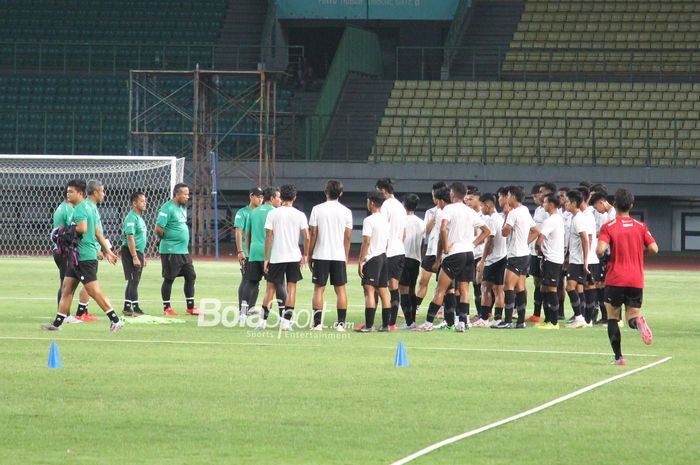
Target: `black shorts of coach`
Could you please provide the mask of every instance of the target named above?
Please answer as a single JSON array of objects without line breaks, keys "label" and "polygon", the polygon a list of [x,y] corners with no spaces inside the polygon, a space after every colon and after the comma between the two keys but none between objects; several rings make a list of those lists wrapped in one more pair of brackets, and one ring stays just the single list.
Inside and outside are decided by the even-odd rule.
[{"label": "black shorts of coach", "polygon": [[519,276],[526,276],[528,275],[530,260],[530,255],[524,255],[526,256],[515,257],[511,257],[507,258],[506,265],[506,269],[511,271]]},{"label": "black shorts of coach", "polygon": [[362,285],[370,285],[379,288],[388,287],[389,274],[388,273],[389,269],[388,260],[385,254],[381,254],[370,259],[364,264],[362,270],[363,272]]},{"label": "black shorts of coach", "polygon": [[552,262],[544,258],[541,262],[541,278],[542,280],[541,285],[549,287],[557,287],[561,278],[562,268],[563,265]]},{"label": "black shorts of coach", "polygon": [[443,258],[441,266],[442,271],[449,277],[458,282],[472,282],[474,275],[474,257],[473,252],[464,252],[462,253],[456,253]]},{"label": "black shorts of coach", "polygon": [[641,308],[643,300],[643,288],[627,287],[611,286],[607,285],[604,291],[604,302],[615,308],[619,308],[624,304],[627,309],[632,308]]},{"label": "black shorts of coach", "polygon": [[142,271],[144,262],[144,254],[137,251],[137,256],[141,264],[140,268],[136,268],[133,263],[133,259],[130,252],[128,247],[123,246],[121,252],[121,260],[124,273],[124,276],[127,281],[139,281],[141,276]]},{"label": "black shorts of coach", "polygon": [[542,257],[534,255],[530,255],[529,276],[536,278],[542,278],[542,261],[543,261]]},{"label": "black shorts of coach", "polygon": [[55,249],[53,255],[54,261],[59,271],[59,276],[61,281],[63,280],[66,274],[67,262],[67,258],[59,254]]},{"label": "black shorts of coach", "polygon": [[403,270],[400,278],[399,283],[402,286],[414,287],[417,283],[419,272],[420,272],[421,262],[417,260],[409,258],[405,258]]},{"label": "black shorts of coach", "polygon": [[347,283],[346,261],[326,260],[312,260],[312,281],[314,285],[325,287],[330,276],[331,285],[336,286],[341,286]]},{"label": "black shorts of coach", "polygon": [[260,261],[247,261],[245,266],[245,270],[244,279],[257,283],[258,283],[265,277],[264,268],[264,262]]},{"label": "black shorts of coach", "polygon": [[500,286],[504,284],[505,272],[507,259],[505,257],[490,265],[485,265],[483,273],[482,282],[487,282],[496,285]]},{"label": "black shorts of coach", "polygon": [[405,262],[405,255],[395,255],[397,256],[388,257],[388,273],[389,279],[394,279],[399,280],[402,274]]},{"label": "black shorts of coach", "polygon": [[178,277],[183,276],[191,276],[192,278],[196,278],[196,276],[191,256],[188,254],[161,254],[162,277],[165,279],[173,280]]},{"label": "black shorts of coach", "polygon": [[284,284],[285,280],[289,283],[295,283],[304,279],[301,270],[300,262],[296,261],[294,262],[268,263],[268,271],[265,277],[267,281],[276,284]]},{"label": "black shorts of coach", "polygon": [[84,285],[97,280],[98,262],[97,260],[87,260],[83,261],[79,261],[77,267],[71,265],[70,263],[67,265],[65,277],[77,279]]}]

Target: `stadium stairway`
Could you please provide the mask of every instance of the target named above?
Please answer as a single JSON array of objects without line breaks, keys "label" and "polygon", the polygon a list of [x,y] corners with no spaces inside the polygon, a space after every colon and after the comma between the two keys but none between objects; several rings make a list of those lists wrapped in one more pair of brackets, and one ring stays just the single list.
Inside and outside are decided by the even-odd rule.
[{"label": "stadium stairway", "polygon": [[471,50],[463,50],[459,51],[452,65],[449,78],[458,80],[465,79],[477,79],[481,80],[496,79],[500,77],[500,64],[507,51],[516,30],[525,6],[525,1],[499,0],[475,0],[471,21],[458,47],[473,48],[477,56],[477,66],[472,66],[473,58]]},{"label": "stadium stairway", "polygon": [[[220,33],[218,46],[215,52],[215,61],[221,69],[256,70],[259,59],[261,39],[267,8],[267,0],[229,0],[228,6]],[[246,47],[238,49],[238,45]]]}]

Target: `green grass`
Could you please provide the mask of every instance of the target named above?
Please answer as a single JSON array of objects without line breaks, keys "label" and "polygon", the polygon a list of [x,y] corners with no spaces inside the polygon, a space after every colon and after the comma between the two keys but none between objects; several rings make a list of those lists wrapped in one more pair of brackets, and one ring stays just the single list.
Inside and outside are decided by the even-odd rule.
[{"label": "green grass", "polygon": [[[387,464],[433,443],[529,409],[593,383],[672,354],[672,361],[607,385],[533,415],[432,452],[413,463],[526,464],[690,464],[700,456],[697,433],[700,428],[698,331],[699,315],[694,306],[700,299],[697,272],[648,272],[644,311],[655,332],[654,345],[646,347],[634,331],[623,329],[623,350],[629,363],[627,369],[608,365],[610,351],[605,328],[558,332],[470,330],[467,334],[445,333],[337,334],[325,331],[322,338],[301,329],[293,339],[268,330],[264,337],[243,328],[199,328],[192,316],[179,325],[130,325],[117,335],[108,334],[106,318],[97,323],[65,326],[60,333],[41,333],[39,325],[52,319],[57,273],[50,259],[2,260],[4,309],[0,315],[0,464]],[[234,301],[240,272],[235,263],[197,262],[197,296]],[[159,313],[160,268],[155,260],[146,270],[141,287],[142,307],[153,314]],[[121,268],[101,264],[100,282],[116,307],[121,308],[123,287]],[[351,270],[349,319],[360,320],[363,302],[354,266]],[[46,368],[51,339],[58,342],[63,368],[57,371]],[[312,290],[308,271],[300,287],[297,308],[308,308]],[[406,343],[409,368],[392,367],[397,341]],[[597,355],[511,352],[491,352],[487,349],[535,350],[602,353]],[[184,308],[180,282],[174,292],[176,310]],[[334,308],[334,295],[328,288],[329,308]],[[156,341],[193,342],[198,344],[170,344]]]}]

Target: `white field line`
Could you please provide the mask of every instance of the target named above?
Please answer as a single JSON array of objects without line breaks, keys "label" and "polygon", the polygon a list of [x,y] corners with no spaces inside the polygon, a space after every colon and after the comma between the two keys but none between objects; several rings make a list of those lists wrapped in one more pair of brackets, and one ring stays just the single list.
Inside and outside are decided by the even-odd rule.
[{"label": "white field line", "polygon": [[[79,342],[96,342],[117,343],[150,344],[193,345],[238,346],[282,346],[278,343],[248,342],[208,341],[159,340],[125,339],[111,338],[107,339],[89,338],[40,337],[8,336],[0,336],[0,340],[33,341],[44,341],[49,340]],[[590,356],[609,356],[612,354],[605,352],[587,352],[517,349],[506,349],[472,348],[456,347],[452,348],[446,347],[409,347],[408,350],[446,351],[484,352],[499,353],[512,353],[535,354]],[[304,344],[293,347],[304,348],[312,348],[327,347],[327,345],[313,344]],[[381,349],[394,350],[395,346],[362,346],[366,349]],[[627,356],[644,357],[656,357],[656,354],[634,354],[628,353]],[[282,339],[295,340],[293,335]],[[290,347],[286,344],[281,344],[285,347]],[[276,333],[271,330],[270,334]]]},{"label": "white field line", "polygon": [[392,463],[392,465],[403,465],[442,447],[500,426],[533,414],[578,396],[604,385],[669,361],[673,358],[669,356],[660,360],[600,381],[531,409],[510,417],[467,432],[444,440],[429,446],[399,460]]}]

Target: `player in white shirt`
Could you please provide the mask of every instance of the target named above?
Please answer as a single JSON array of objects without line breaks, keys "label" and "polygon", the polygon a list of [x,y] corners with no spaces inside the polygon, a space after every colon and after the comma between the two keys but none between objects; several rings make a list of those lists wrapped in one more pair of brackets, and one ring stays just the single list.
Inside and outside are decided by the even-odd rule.
[{"label": "player in white shirt", "polygon": [[584,214],[580,209],[582,202],[582,196],[580,190],[570,190],[567,194],[567,209],[572,215],[572,219],[569,243],[569,262],[567,272],[567,293],[575,316],[566,327],[577,328],[586,326],[585,320],[582,314],[585,304],[581,297],[583,293],[583,285],[587,282],[587,277],[590,273],[588,268],[589,240],[587,225],[587,221]]},{"label": "player in white shirt", "polygon": [[407,194],[403,203],[407,213],[406,236],[404,241],[405,251],[405,261],[399,285],[401,306],[405,320],[405,326],[400,329],[408,330],[415,329],[415,316],[413,312],[413,305],[416,295],[416,285],[421,263],[421,252],[422,244],[425,233],[425,225],[424,221],[414,214],[420,199],[416,194]]},{"label": "player in white shirt", "polygon": [[[608,202],[607,197],[607,191],[602,190],[595,192],[591,195],[590,204],[595,210],[597,223],[597,227],[596,232],[598,233],[603,225],[615,220],[617,213],[615,207]],[[605,281],[605,277],[607,273],[607,264],[609,257],[609,247],[603,256],[599,258],[601,269],[601,279],[596,283],[599,308],[601,313],[601,319],[594,321],[594,324],[607,324],[607,314],[604,297]]]},{"label": "player in white shirt", "polygon": [[[436,261],[441,263],[441,268],[438,280],[438,286],[435,296],[428,309],[426,322],[417,329],[421,331],[432,331],[434,318],[443,302],[447,290],[455,279],[457,282],[460,298],[457,310],[459,320],[456,325],[454,313],[450,312],[445,307],[445,320],[449,327],[455,325],[456,332],[463,332],[468,328],[469,302],[469,285],[474,275],[474,263],[473,252],[474,246],[482,243],[490,232],[487,226],[476,212],[464,204],[464,198],[466,194],[466,186],[460,182],[455,182],[450,187],[451,203],[445,207],[442,213],[440,229],[440,244]],[[474,228],[481,228],[481,234],[475,238]]]},{"label": "player in white shirt", "polygon": [[[479,266],[482,259],[485,246],[485,242],[474,247],[475,273],[473,282],[474,298],[477,320],[481,312],[482,298],[481,286],[482,282],[482,274]],[[485,219],[481,211],[481,203],[480,198],[481,194],[475,186],[468,187],[467,195],[465,198],[466,205],[471,208],[485,221]]]},{"label": "player in white shirt", "polygon": [[[505,319],[491,328],[498,329],[525,328],[525,310],[527,302],[527,294],[525,280],[529,269],[530,253],[529,244],[539,235],[539,231],[534,222],[527,207],[522,204],[524,194],[520,186],[508,186],[508,203],[509,209],[505,214],[505,221],[502,231],[503,236],[507,238],[507,259],[504,285],[505,303]],[[516,308],[518,317],[515,326],[512,321],[513,313]]]},{"label": "player in white shirt", "polygon": [[369,192],[367,202],[367,208],[371,214],[363,220],[363,227],[362,232],[363,240],[360,252],[358,266],[358,273],[361,278],[365,299],[365,323],[357,326],[352,330],[359,332],[373,332],[377,301],[376,297],[378,293],[382,305],[382,325],[379,331],[388,331],[391,314],[391,305],[388,287],[388,260],[386,254],[389,243],[390,225],[388,219],[381,211],[382,205],[385,201],[384,196],[379,192]]},{"label": "player in white shirt", "polygon": [[557,194],[549,193],[542,198],[544,208],[549,217],[543,221],[540,234],[536,242],[536,247],[542,254],[542,294],[545,317],[544,323],[537,326],[538,329],[559,329],[558,322],[559,305],[557,289],[561,280],[562,268],[565,258],[565,230],[564,221],[558,210],[559,200]]},{"label": "player in white shirt", "polygon": [[[294,185],[284,185],[280,187],[281,206],[273,210],[268,214],[265,222],[266,238],[265,242],[264,267],[267,283],[266,294],[263,303],[263,311],[267,314],[277,285],[287,280],[287,298],[282,323],[282,331],[291,331],[291,324],[296,298],[296,283],[303,279],[301,269],[307,261],[307,253],[309,249],[309,236],[307,219],[304,213],[293,207],[297,193]],[[299,239],[300,233],[303,237],[303,251],[299,251]]]},{"label": "player in white shirt", "polygon": [[586,187],[578,187],[582,194],[581,212],[584,213],[587,223],[587,229],[589,236],[589,269],[590,273],[584,285],[584,293],[585,307],[584,316],[587,327],[591,327],[596,313],[597,313],[598,302],[597,283],[603,279],[602,270],[599,259],[596,253],[597,245],[597,240],[596,213],[594,208],[588,204],[588,200],[590,197],[590,193]]},{"label": "player in white shirt", "polygon": [[572,219],[572,214],[567,211],[566,205],[568,201],[567,193],[570,189],[567,187],[561,187],[558,192],[559,202],[559,212],[562,216],[565,226],[565,260],[558,289],[559,303],[559,311],[558,320],[565,320],[565,310],[564,312],[566,293],[566,288],[568,261],[571,225]]},{"label": "player in white shirt", "polygon": [[[480,319],[473,323],[472,327],[480,327],[491,326],[498,323],[489,323],[489,314],[494,304],[496,315],[501,316],[504,308],[504,292],[503,288],[506,260],[506,239],[502,236],[503,218],[496,210],[496,199],[493,194],[483,194],[480,199],[483,218],[490,231],[490,235],[486,240],[482,259],[478,266],[477,270],[482,276],[482,303],[480,314]],[[494,322],[499,321],[494,318]]]},{"label": "player in white shirt", "polygon": [[375,186],[377,190],[383,194],[385,200],[380,211],[386,215],[390,225],[390,229],[389,244],[387,250],[389,284],[389,288],[391,299],[391,307],[390,330],[395,331],[400,302],[399,281],[403,270],[405,259],[405,252],[404,241],[406,233],[406,223],[407,215],[402,203],[397,200],[394,195],[394,187],[390,178],[382,178],[377,181]]},{"label": "player in white shirt", "polygon": [[[533,302],[534,306],[533,315],[525,321],[530,322],[537,323],[541,322],[541,311],[544,301],[542,293],[542,263],[541,256],[535,252],[535,254],[531,256],[530,271],[534,283]],[[533,219],[537,227],[541,230],[542,224],[549,216],[546,212],[543,204],[545,196],[556,192],[556,185],[550,182],[544,182],[538,185],[538,191],[536,195],[538,206],[533,215]],[[531,245],[531,255],[536,248],[534,241]]]},{"label": "player in white shirt", "polygon": [[335,291],[337,299],[337,322],[335,326],[337,331],[344,332],[347,312],[347,293],[346,289],[347,277],[346,269],[353,226],[353,222],[351,210],[340,203],[343,192],[343,183],[338,180],[328,180],[324,191],[327,201],[313,207],[309,220],[310,232],[310,243],[309,248],[310,264],[314,286],[312,305],[314,312],[314,323],[313,330],[320,332],[323,328],[324,291],[329,277]]},{"label": "player in white shirt", "polygon": [[417,291],[413,309],[416,315],[423,300],[427,293],[428,286],[431,276],[439,270],[439,265],[436,261],[437,252],[439,240],[442,209],[450,203],[450,197],[449,189],[444,182],[440,182],[433,185],[432,197],[436,210],[430,221],[426,221],[426,230],[428,237],[425,256],[421,264],[422,272],[419,283],[419,287]]}]

